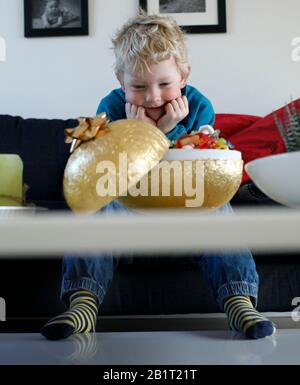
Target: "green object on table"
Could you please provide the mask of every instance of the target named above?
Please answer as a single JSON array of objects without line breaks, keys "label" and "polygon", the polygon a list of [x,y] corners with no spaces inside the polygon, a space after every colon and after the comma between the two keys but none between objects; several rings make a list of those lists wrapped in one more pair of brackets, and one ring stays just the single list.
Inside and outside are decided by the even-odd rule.
[{"label": "green object on table", "polygon": [[0,154],[0,206],[23,206],[23,163],[21,159],[18,155],[14,154]]}]

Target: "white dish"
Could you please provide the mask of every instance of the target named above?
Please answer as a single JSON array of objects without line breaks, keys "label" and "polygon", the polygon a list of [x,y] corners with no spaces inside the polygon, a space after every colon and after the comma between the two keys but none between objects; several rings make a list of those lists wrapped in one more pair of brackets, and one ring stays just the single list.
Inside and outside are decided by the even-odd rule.
[{"label": "white dish", "polygon": [[245,165],[245,168],[250,177],[259,188],[263,192],[273,200],[289,207],[295,207],[300,206],[300,151],[292,152],[275,155],[257,159],[250,162]]}]

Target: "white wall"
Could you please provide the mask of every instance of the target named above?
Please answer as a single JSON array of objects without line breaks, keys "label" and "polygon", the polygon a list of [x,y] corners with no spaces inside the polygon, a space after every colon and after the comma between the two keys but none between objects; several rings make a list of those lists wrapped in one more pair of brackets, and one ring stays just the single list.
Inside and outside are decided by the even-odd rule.
[{"label": "white wall", "polygon": [[[138,0],[90,0],[90,35],[81,37],[31,38],[23,38],[23,0],[0,0],[0,36],[6,39],[7,62],[0,62],[0,114],[20,115],[24,117],[65,118],[83,116],[93,116],[100,99],[112,89],[118,86],[113,74],[113,56],[110,50],[110,38],[118,27],[129,17],[134,15],[138,6]],[[227,0],[227,12],[228,32],[224,34],[204,34],[188,35],[189,48],[192,71],[190,82],[204,92],[213,102],[216,112],[246,113],[261,115],[269,113],[289,100],[300,96],[300,61],[292,61],[292,39],[300,35],[300,0]]]}]

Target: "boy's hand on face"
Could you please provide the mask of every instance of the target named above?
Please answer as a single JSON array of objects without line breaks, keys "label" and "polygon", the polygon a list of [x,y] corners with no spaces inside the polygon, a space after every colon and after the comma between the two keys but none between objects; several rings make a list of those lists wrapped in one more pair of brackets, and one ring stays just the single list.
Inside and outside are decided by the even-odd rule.
[{"label": "boy's hand on face", "polygon": [[130,103],[126,103],[125,106],[126,117],[129,119],[138,119],[156,126],[156,122],[146,115],[146,112],[144,107],[138,106],[135,105]]},{"label": "boy's hand on face", "polygon": [[177,98],[166,104],[165,109],[166,113],[157,121],[157,126],[160,130],[166,134],[172,130],[176,125],[188,115],[189,111],[188,101],[185,95],[181,97]]}]

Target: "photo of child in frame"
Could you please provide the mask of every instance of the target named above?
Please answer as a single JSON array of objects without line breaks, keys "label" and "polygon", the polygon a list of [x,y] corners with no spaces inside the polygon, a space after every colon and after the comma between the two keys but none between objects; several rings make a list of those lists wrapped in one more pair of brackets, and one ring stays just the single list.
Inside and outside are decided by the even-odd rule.
[{"label": "photo of child in frame", "polygon": [[206,12],[206,0],[187,0],[183,1],[179,0],[159,0],[159,9],[160,13],[185,13],[202,12]]},{"label": "photo of child in frame", "polygon": [[66,28],[77,28],[81,27],[81,15],[80,17],[81,1],[79,0],[31,0],[32,8],[32,29],[43,29]]}]

